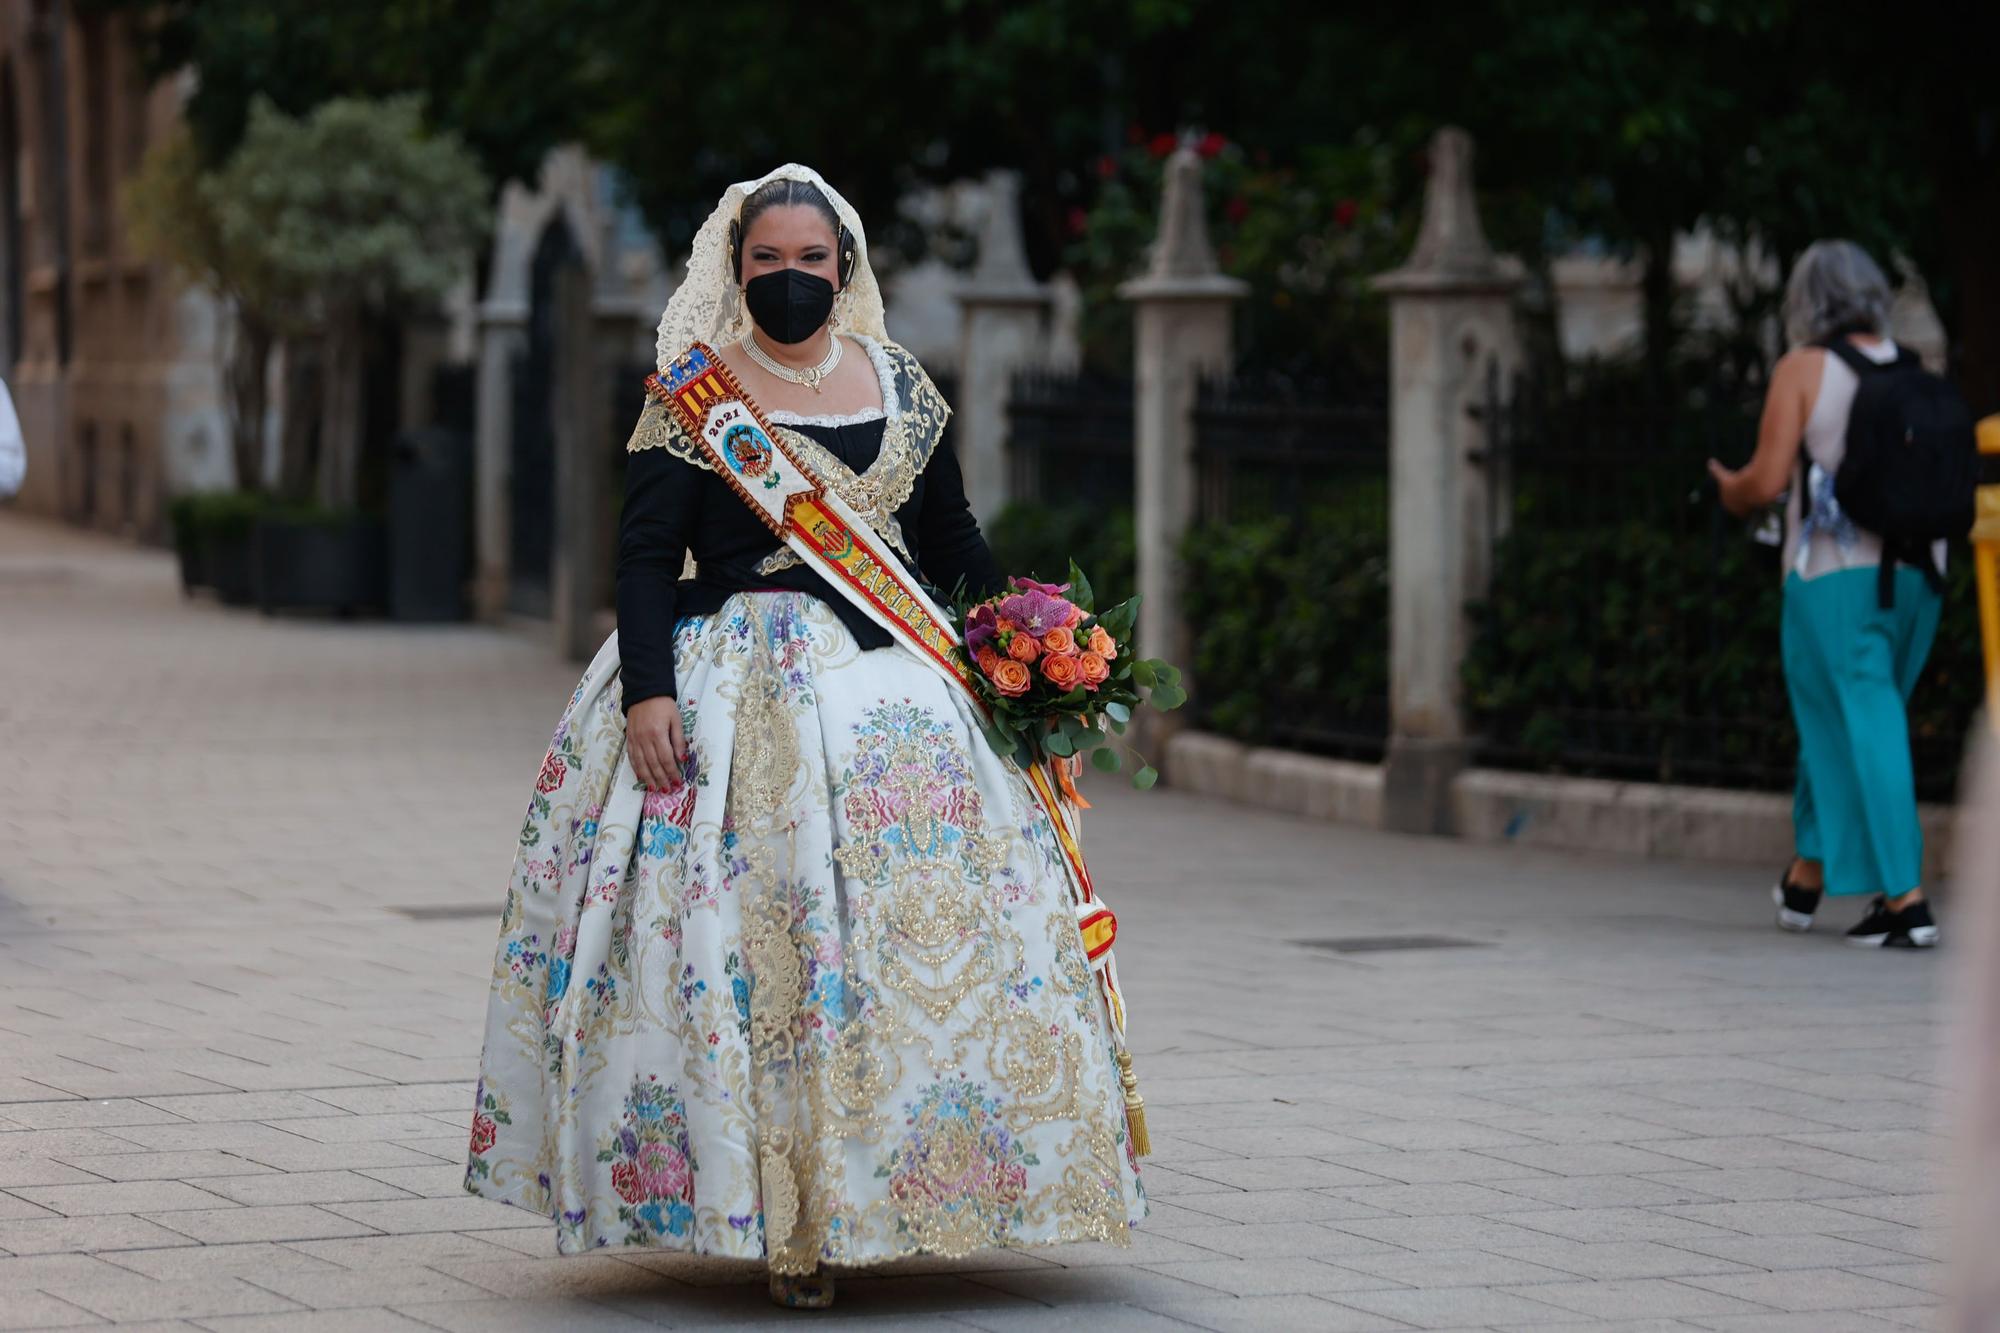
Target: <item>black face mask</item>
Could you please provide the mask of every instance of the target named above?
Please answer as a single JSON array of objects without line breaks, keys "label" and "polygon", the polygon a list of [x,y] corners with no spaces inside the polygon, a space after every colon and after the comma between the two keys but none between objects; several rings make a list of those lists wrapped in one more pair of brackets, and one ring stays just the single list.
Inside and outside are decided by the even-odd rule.
[{"label": "black face mask", "polygon": [[750,280],[744,287],[746,304],[759,330],[781,344],[791,345],[805,341],[827,323],[835,298],[834,286],[825,278],[796,268],[787,268],[764,273]]}]

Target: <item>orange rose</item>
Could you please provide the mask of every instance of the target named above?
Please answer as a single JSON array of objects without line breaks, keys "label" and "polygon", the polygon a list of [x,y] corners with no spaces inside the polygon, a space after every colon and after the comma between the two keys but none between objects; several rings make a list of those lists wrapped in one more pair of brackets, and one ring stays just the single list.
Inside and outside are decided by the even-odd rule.
[{"label": "orange rose", "polygon": [[1033,635],[1023,631],[1015,631],[1008,646],[1008,653],[1011,658],[1022,663],[1032,663],[1041,653],[1041,644]]},{"label": "orange rose", "polygon": [[990,648],[982,648],[976,656],[976,661],[980,669],[990,677],[994,674],[995,668],[1002,659]]},{"label": "orange rose", "polygon": [[1017,697],[1027,692],[1032,683],[1031,673],[1024,663],[1009,658],[997,659],[991,674],[995,687],[1000,694],[1006,697]]},{"label": "orange rose", "polygon": [[1094,651],[1086,651],[1079,657],[1079,673],[1084,684],[1093,689],[1107,679],[1109,674],[1109,666],[1102,655]]},{"label": "orange rose", "polygon": [[1084,619],[1086,614],[1081,606],[1071,603],[1068,624],[1071,628],[1077,625]]},{"label": "orange rose", "polygon": [[1078,682],[1080,673],[1079,661],[1075,656],[1051,653],[1043,658],[1042,671],[1045,677],[1059,689],[1066,690],[1073,688]]},{"label": "orange rose", "polygon": [[1093,627],[1090,633],[1087,646],[1088,650],[1108,662],[1116,657],[1115,641],[1102,626],[1098,625]]},{"label": "orange rose", "polygon": [[1046,632],[1042,637],[1043,648],[1049,653],[1058,654],[1070,654],[1075,652],[1076,646],[1073,631],[1066,627],[1057,627]]}]

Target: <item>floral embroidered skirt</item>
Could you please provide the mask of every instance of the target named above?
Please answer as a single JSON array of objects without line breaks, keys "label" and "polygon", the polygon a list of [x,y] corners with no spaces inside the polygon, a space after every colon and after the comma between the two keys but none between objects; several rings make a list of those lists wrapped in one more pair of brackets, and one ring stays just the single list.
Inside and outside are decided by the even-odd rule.
[{"label": "floral embroidered skirt", "polygon": [[1124,1243],[1147,1208],[1127,1134],[1104,1003],[1088,967],[1058,843],[1019,772],[991,753],[966,702],[901,647],[863,652],[825,604],[805,594],[757,591],[676,627],[676,661],[690,754],[682,788],[648,793],[626,761],[616,636],[598,654],[566,708],[536,782],[501,922],[466,1185],[470,1192],[548,1214],[565,1254],[624,1244],[765,1260],[777,1271],[1093,1239]]}]

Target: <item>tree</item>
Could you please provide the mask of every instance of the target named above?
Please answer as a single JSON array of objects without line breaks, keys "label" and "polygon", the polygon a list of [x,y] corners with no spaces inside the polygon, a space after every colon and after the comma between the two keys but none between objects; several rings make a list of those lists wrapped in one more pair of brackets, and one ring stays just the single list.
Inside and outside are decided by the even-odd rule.
[{"label": "tree", "polygon": [[124,195],[125,218],[138,254],[168,263],[192,281],[207,287],[222,303],[231,322],[231,335],[217,341],[222,356],[233,463],[238,489],[256,492],[263,484],[268,366],[287,302],[279,289],[278,275],[262,262],[262,246],[234,244],[225,235],[213,198],[213,175],[202,169],[198,149],[186,134],[177,134],[153,145]]},{"label": "tree", "polygon": [[200,74],[182,110],[206,166],[220,167],[249,132],[254,104],[261,99],[296,118],[337,97],[381,98],[418,93],[431,127],[455,132],[478,158],[490,181],[532,180],[547,150],[575,135],[584,106],[577,91],[608,46],[616,13],[607,0],[351,0],[333,5],[320,0],[79,0],[95,8],[131,11],[140,21],[143,64],[158,79],[192,68]]},{"label": "tree", "polygon": [[460,132],[496,179],[531,178],[548,146],[575,139],[617,165],[670,247],[684,242],[724,185],[793,158],[816,165],[865,211],[876,245],[917,242],[893,208],[911,183],[1019,168],[1031,261],[1045,273],[1062,261],[1075,208],[1093,206],[1101,187],[1089,164],[1155,134],[1195,125],[1267,155],[1271,169],[1308,168],[1315,153],[1364,141],[1383,145],[1400,167],[1396,198],[1408,203],[1421,179],[1420,147],[1439,123],[1462,123],[1480,140],[1480,179],[1495,240],[1535,262],[1580,235],[1645,257],[1649,359],[1662,375],[1677,336],[1669,260],[1676,232],[1704,223],[1788,259],[1818,234],[1848,234],[1884,255],[1906,253],[1930,279],[1976,404],[2000,407],[2000,251],[1987,240],[2000,200],[2000,88],[1980,64],[1988,47],[1971,8],[1917,4],[1888,17],[1863,0],[1670,0],[1614,7],[1569,0],[1417,1],[1304,9],[1281,0],[887,0],[861,10],[750,0],[705,9],[648,0],[97,0],[153,14],[152,66],[202,71],[187,113],[211,163],[233,148],[259,92],[298,115],[329,96],[421,92],[432,124]]},{"label": "tree", "polygon": [[342,98],[324,103],[304,120],[290,118],[265,101],[253,105],[248,130],[209,191],[224,244],[254,254],[283,290],[297,294],[297,328],[319,345],[323,383],[316,490],[322,503],[340,507],[355,503],[362,423],[361,374],[365,315],[432,303],[462,277],[488,221],[488,184],[473,156],[455,136],[427,132],[416,97],[376,102]]}]

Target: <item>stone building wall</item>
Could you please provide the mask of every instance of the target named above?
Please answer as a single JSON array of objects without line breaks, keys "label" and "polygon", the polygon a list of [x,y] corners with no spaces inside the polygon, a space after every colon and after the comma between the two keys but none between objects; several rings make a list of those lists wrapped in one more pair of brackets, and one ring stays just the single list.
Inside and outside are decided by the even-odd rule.
[{"label": "stone building wall", "polygon": [[15,400],[27,443],[28,471],[18,505],[85,525],[156,540],[163,536],[165,500],[179,491],[225,485],[233,481],[214,345],[221,323],[212,297],[188,289],[161,266],[134,256],[121,218],[122,192],[152,143],[172,130],[183,91],[173,80],[147,87],[131,39],[131,17],[88,12],[64,0],[18,0],[0,7],[0,241],[0,369]]}]

